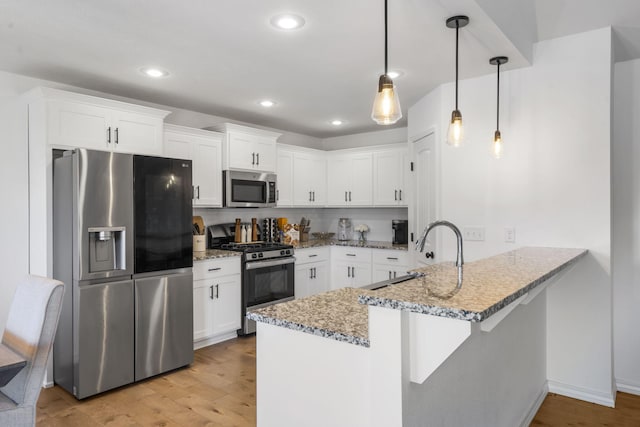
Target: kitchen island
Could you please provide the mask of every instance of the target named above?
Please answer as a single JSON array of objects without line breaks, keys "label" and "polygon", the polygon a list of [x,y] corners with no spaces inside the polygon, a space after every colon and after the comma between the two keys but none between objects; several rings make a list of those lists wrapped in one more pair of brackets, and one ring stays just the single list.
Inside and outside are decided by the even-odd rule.
[{"label": "kitchen island", "polygon": [[525,248],[465,264],[462,288],[456,289],[457,269],[448,262],[419,269],[426,276],[377,290],[345,288],[262,309],[247,315],[258,322],[257,345],[257,403],[258,426],[329,425],[335,426],[472,425],[512,426],[527,423],[546,393],[546,305],[544,289],[587,253],[583,249]]}]

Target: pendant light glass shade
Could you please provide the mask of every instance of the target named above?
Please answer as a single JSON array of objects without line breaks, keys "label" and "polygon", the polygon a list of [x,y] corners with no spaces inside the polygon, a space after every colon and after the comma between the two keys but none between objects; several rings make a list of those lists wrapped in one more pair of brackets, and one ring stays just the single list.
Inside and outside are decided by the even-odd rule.
[{"label": "pendant light glass shade", "polygon": [[498,159],[502,158],[503,154],[503,142],[501,136],[500,130],[496,130],[494,134],[494,138],[492,143],[491,146],[491,152],[492,156],[496,159]]},{"label": "pendant light glass shade", "polygon": [[453,28],[456,30],[455,69],[455,108],[452,112],[451,119],[448,129],[447,138],[447,143],[454,147],[458,147],[463,144],[464,136],[464,130],[463,126],[462,115],[458,108],[458,60],[459,28],[466,26],[469,22],[469,17],[460,15],[451,17],[446,20],[446,26],[449,28]]},{"label": "pendant light glass shade", "polygon": [[448,135],[447,140],[448,144],[457,147],[461,145],[463,141],[464,137],[464,130],[462,120],[461,112],[455,109],[452,113],[451,120],[448,129]]},{"label": "pendant light glass shade", "polygon": [[491,144],[491,154],[495,159],[499,159],[503,157],[504,153],[504,145],[499,128],[499,117],[500,109],[499,105],[500,99],[500,66],[508,62],[508,57],[502,56],[494,57],[489,60],[490,64],[497,66],[497,75],[496,108],[496,129],[493,140]]},{"label": "pendant light glass shade", "polygon": [[384,51],[385,59],[384,74],[380,76],[379,80],[378,89],[373,105],[371,117],[377,124],[384,125],[390,125],[395,123],[402,117],[402,113],[400,105],[399,98],[392,80],[388,75],[388,59],[387,14],[387,0],[384,1],[384,21],[385,31],[384,29],[385,45]]},{"label": "pendant light glass shade", "polygon": [[381,75],[379,81],[379,87],[374,101],[371,118],[378,124],[385,125],[394,124],[402,117],[402,113],[398,95],[395,90],[393,82],[387,75]]}]

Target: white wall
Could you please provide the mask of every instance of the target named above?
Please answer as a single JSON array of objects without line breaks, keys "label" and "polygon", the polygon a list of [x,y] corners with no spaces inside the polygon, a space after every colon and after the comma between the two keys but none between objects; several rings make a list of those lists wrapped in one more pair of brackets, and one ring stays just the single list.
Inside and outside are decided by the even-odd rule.
[{"label": "white wall", "polygon": [[613,183],[613,221],[612,225],[613,241],[613,261],[612,266],[614,290],[614,338],[615,376],[619,390],[640,394],[640,329],[638,325],[638,315],[640,304],[640,129],[637,123],[640,113],[640,59],[627,62],[615,64],[614,85],[614,128],[612,149],[613,167],[612,171]]},{"label": "white wall", "polygon": [[[435,123],[441,140],[440,161],[441,165],[439,202],[441,217],[462,226],[485,226],[485,242],[465,242],[465,261],[528,245],[588,248],[591,253],[579,271],[574,270],[548,291],[547,377],[559,387],[566,386],[573,395],[606,404],[612,399],[612,381],[610,205],[610,128],[611,30],[606,28],[535,44],[533,67],[506,72],[501,75],[501,129],[505,145],[505,157],[497,162],[489,156],[489,148],[495,125],[495,74],[460,82],[460,106],[467,136],[465,146],[455,149],[443,143],[453,100],[453,85],[442,86],[442,97],[427,96],[409,110],[409,136]],[[455,240],[444,233],[440,242],[445,259],[454,259]],[[504,226],[516,227],[516,244],[504,243]],[[414,120],[424,123],[414,125]]]}]

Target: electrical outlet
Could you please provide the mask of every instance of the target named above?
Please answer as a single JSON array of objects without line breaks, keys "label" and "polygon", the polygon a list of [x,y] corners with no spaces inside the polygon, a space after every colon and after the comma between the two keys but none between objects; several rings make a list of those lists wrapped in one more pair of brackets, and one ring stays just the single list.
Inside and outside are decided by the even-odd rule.
[{"label": "electrical outlet", "polygon": [[463,227],[463,239],[466,241],[485,241],[485,231],[484,227]]},{"label": "electrical outlet", "polygon": [[504,241],[508,243],[515,243],[515,227],[505,227],[504,230]]}]

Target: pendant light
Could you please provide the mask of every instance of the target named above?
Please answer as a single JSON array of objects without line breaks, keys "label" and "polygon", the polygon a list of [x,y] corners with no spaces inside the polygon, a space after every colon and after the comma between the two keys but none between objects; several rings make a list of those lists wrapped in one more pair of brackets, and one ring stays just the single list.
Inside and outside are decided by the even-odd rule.
[{"label": "pendant light", "polygon": [[463,28],[469,23],[469,19],[467,16],[459,15],[446,19],[446,26],[449,28],[455,28],[456,32],[455,71],[455,108],[452,113],[448,131],[447,143],[455,147],[461,146],[464,136],[464,132],[462,120],[462,116],[458,108],[458,62],[459,28]]},{"label": "pendant light", "polygon": [[491,146],[491,153],[494,158],[499,159],[503,156],[504,151],[503,142],[499,128],[499,121],[500,81],[500,66],[508,62],[508,57],[502,56],[490,58],[490,65],[497,65],[497,91],[496,114],[496,129],[494,133],[494,137]]},{"label": "pendant light", "polygon": [[392,80],[388,75],[388,54],[387,31],[387,0],[384,1],[385,43],[384,74],[380,76],[379,80],[378,91],[374,101],[371,118],[378,124],[383,125],[388,125],[396,123],[402,117],[402,113],[398,97]]}]

